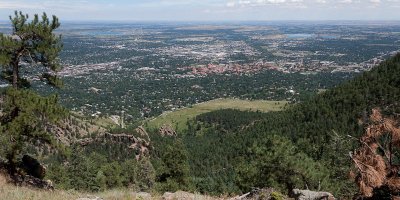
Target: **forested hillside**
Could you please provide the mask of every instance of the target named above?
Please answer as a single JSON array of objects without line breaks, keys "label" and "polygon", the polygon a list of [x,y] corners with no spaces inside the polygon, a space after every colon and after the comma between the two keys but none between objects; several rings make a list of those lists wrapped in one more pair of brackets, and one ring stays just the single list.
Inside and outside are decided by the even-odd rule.
[{"label": "forested hillside", "polygon": [[[359,145],[356,139],[362,133],[365,122],[372,108],[379,107],[386,116],[398,116],[400,93],[400,55],[397,55],[371,71],[339,86],[316,96],[309,101],[290,106],[283,111],[266,113],[243,111],[229,109],[215,111],[198,115],[195,119],[188,122],[188,132],[179,132],[177,136],[161,136],[157,130],[150,131],[150,157],[140,161],[133,160],[134,152],[129,153],[128,145],[101,141],[87,146],[73,145],[69,156],[64,156],[49,160],[51,170],[49,175],[59,187],[92,190],[101,190],[117,187],[131,187],[142,190],[173,191],[179,190],[194,191],[216,195],[221,194],[236,194],[246,192],[255,187],[273,187],[287,194],[294,188],[305,188],[330,191],[339,196],[352,196],[355,192],[355,185],[349,179],[347,175],[352,164],[347,153]],[[114,133],[135,133],[134,129],[113,130]],[[135,173],[129,173],[132,169]]]},{"label": "forested hillside", "polygon": [[353,185],[348,179],[347,175],[351,164],[348,152],[358,145],[358,141],[353,139],[347,135],[357,137],[361,135],[364,126],[363,122],[367,119],[372,108],[380,108],[385,115],[396,117],[400,111],[399,103],[400,97],[400,55],[397,55],[370,71],[333,89],[316,96],[309,101],[294,105],[284,111],[263,114],[229,110],[216,111],[198,116],[187,133],[183,137],[188,153],[191,180],[197,191],[212,193],[234,193],[246,191],[253,187],[272,187],[289,190],[295,187],[300,188],[320,189],[331,191],[340,196],[354,194]]},{"label": "forested hillside", "polygon": [[[400,55],[397,55],[370,71],[333,89],[317,95],[309,101],[289,106],[283,111],[264,113],[229,109],[200,114],[195,119],[188,121],[188,132],[178,132],[177,136],[163,136],[156,129],[146,133],[140,128],[135,130],[136,127],[114,130],[110,133],[127,137],[135,136],[137,139],[113,141],[106,139],[106,135],[99,137],[94,133],[89,138],[92,143],[88,144],[77,143],[70,146],[66,153],[50,156],[42,155],[49,167],[48,178],[52,179],[58,188],[98,191],[119,187],[128,187],[135,190],[164,192],[181,190],[198,192],[215,195],[233,195],[247,192],[254,188],[272,187],[288,195],[293,188],[330,191],[339,197],[352,197],[356,192],[354,183],[348,177],[352,163],[347,153],[359,145],[355,138],[361,135],[371,109],[377,107],[387,116],[398,117],[400,93]],[[141,155],[143,148],[146,156],[138,160],[134,156]],[[139,148],[133,149],[130,147],[143,143]]]}]

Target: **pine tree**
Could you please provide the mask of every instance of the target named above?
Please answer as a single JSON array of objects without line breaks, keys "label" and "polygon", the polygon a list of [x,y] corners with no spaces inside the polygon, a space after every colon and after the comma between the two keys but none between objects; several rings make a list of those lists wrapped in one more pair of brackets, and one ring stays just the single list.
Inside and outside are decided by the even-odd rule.
[{"label": "pine tree", "polygon": [[101,170],[100,169],[97,173],[95,180],[96,183],[98,187],[97,191],[102,191],[106,189],[107,185],[106,182],[107,184],[107,178]]},{"label": "pine tree", "polygon": [[[67,116],[67,111],[59,105],[57,96],[42,97],[29,90],[24,90],[29,86],[29,82],[25,79],[21,77],[21,68],[27,66],[32,68],[23,71],[37,72],[41,73],[40,78],[45,81],[54,86],[61,86],[61,81],[57,78],[56,73],[60,68],[58,56],[62,48],[61,37],[52,32],[60,26],[57,16],[53,16],[51,21],[44,12],[41,19],[35,14],[32,21],[28,22],[28,16],[16,11],[14,17],[10,16],[12,31],[11,35],[0,33],[0,66],[2,70],[1,78],[8,81],[13,85],[3,95],[4,102],[0,106],[0,140],[1,144],[0,151],[0,157],[6,158],[9,172],[13,176],[17,171],[17,165],[22,155],[26,153],[35,153],[33,152],[26,152],[27,147],[33,147],[37,148],[39,143],[41,145],[59,146],[54,141],[54,134],[51,129],[60,120]],[[21,62],[28,63],[28,65],[22,65]]]},{"label": "pine tree", "polygon": [[2,110],[2,114],[0,117],[0,143],[2,144],[0,148],[0,156],[6,158],[10,173],[14,174],[16,171],[17,164],[22,154],[27,153],[26,150],[29,145],[40,144],[48,144],[52,146],[57,146],[54,140],[53,134],[48,129],[52,123],[53,125],[59,120],[67,115],[66,110],[58,104],[57,96],[41,97],[33,92],[28,90],[18,90],[11,88],[6,91],[5,100],[0,106],[0,110]]},{"label": "pine tree", "polygon": [[190,189],[190,184],[189,176],[190,170],[188,162],[188,157],[187,152],[182,140],[178,139],[171,144],[167,146],[161,157],[162,162],[162,166],[158,169],[157,173],[157,178],[158,186],[161,191],[176,191],[179,189]]},{"label": "pine tree", "polygon": [[61,86],[61,82],[57,77],[55,73],[60,69],[59,59],[58,57],[62,47],[61,40],[61,36],[53,33],[60,25],[58,18],[54,15],[51,21],[44,12],[40,20],[39,17],[36,13],[32,21],[28,22],[29,16],[15,10],[15,17],[10,16],[12,27],[12,31],[11,35],[0,33],[0,65],[3,69],[2,74],[2,78],[10,82],[14,88],[23,87],[28,87],[29,85],[26,79],[21,78],[21,72],[20,70],[22,61],[29,63],[30,67],[35,67],[42,72],[40,78],[55,86]]},{"label": "pine tree", "polygon": [[140,160],[139,159],[138,168],[138,172],[136,175],[135,180],[137,180],[138,184],[139,190],[146,191],[148,191],[152,189],[155,183],[156,173],[155,175],[155,170],[152,164],[148,158],[144,158]]},{"label": "pine tree", "polygon": [[296,188],[308,188],[314,190],[325,189],[332,189],[332,184],[328,182],[329,171],[322,164],[315,161],[302,152],[299,152],[298,148],[288,139],[281,136],[272,135],[254,143],[250,150],[251,162],[243,160],[241,165],[237,169],[237,175],[236,179],[238,184],[244,191],[248,191],[254,186],[262,188],[267,187],[272,187],[289,193]]}]

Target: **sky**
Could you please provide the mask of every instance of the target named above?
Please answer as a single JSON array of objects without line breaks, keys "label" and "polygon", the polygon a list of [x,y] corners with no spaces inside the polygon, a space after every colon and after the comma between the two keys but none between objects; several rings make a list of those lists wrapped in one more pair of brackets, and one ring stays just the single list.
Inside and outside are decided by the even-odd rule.
[{"label": "sky", "polygon": [[264,21],[287,20],[400,20],[400,0],[0,0],[0,21],[8,20],[8,16],[12,14],[15,10],[19,10],[29,14],[40,13],[45,12],[50,15],[57,15],[61,20],[70,21]]}]

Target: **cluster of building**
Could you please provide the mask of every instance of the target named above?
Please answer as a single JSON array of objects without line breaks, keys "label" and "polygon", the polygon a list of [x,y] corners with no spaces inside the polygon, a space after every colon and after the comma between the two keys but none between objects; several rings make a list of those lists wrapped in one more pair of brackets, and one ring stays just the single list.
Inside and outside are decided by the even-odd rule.
[{"label": "cluster of building", "polygon": [[186,75],[181,75],[178,77],[184,78],[188,76],[194,77],[205,76],[213,74],[254,74],[259,72],[263,70],[273,70],[280,71],[284,73],[301,73],[338,72],[356,72],[368,71],[373,67],[377,65],[385,59],[382,58],[375,58],[362,63],[354,63],[346,65],[339,65],[332,61],[325,61],[313,60],[306,64],[305,64],[303,60],[295,61],[259,61],[246,64],[231,63],[223,64],[217,64],[199,65],[189,66],[178,68],[178,70],[186,73]]},{"label": "cluster of building", "polygon": [[170,56],[174,58],[191,58],[197,60],[203,60],[205,59],[215,61],[226,61],[230,56],[240,54],[251,57],[260,54],[250,46],[244,41],[239,41],[223,42],[219,41],[212,44],[207,43],[197,44],[179,45],[175,45],[168,47],[164,47],[156,49],[156,53],[160,55],[166,55]]},{"label": "cluster of building", "polygon": [[87,74],[89,74],[95,71],[104,71],[112,69],[115,69],[119,67],[120,62],[116,61],[112,62],[104,63],[92,64],[72,65],[68,65],[63,67],[63,70],[58,73],[58,75],[63,76],[73,76],[75,77]]},{"label": "cluster of building", "polygon": [[274,69],[278,68],[273,64],[275,63],[253,62],[255,63],[243,64],[232,63],[226,64],[216,64],[200,65],[190,66],[179,68],[178,69],[178,70],[187,72],[187,74],[190,74],[196,76],[205,76],[211,74],[253,74],[262,70],[267,69]]}]

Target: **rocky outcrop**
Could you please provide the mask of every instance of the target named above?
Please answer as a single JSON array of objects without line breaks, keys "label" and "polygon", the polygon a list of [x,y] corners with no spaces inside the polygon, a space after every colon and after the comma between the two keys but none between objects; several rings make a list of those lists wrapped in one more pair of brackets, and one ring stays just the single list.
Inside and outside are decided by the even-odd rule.
[{"label": "rocky outcrop", "polygon": [[71,146],[70,145],[72,138],[73,133],[69,133],[68,129],[59,125],[53,124],[48,123],[46,126],[46,131],[50,133],[53,133],[57,141],[64,145],[69,146]]},{"label": "rocky outcrop", "polygon": [[62,120],[57,123],[47,123],[45,127],[46,131],[52,134],[57,141],[57,142],[62,144],[66,146],[70,146],[73,142],[74,143],[77,137],[84,137],[89,135],[94,132],[101,134],[104,134],[107,130],[104,128],[88,122],[86,122],[75,117],[71,116],[67,118]]},{"label": "rocky outcrop", "polygon": [[104,139],[105,140],[106,140],[114,142],[130,143],[134,143],[137,142],[138,139],[133,135],[122,133],[124,134],[117,134],[105,133],[106,134],[102,135]]},{"label": "rocky outcrop", "polygon": [[44,180],[28,175],[23,176],[21,175],[16,175],[12,178],[16,185],[26,187],[30,187],[43,189],[48,190],[54,190],[54,187],[52,181],[48,180]]},{"label": "rocky outcrop", "polygon": [[77,140],[76,139],[76,143],[80,144],[82,146],[86,146],[96,142],[103,143],[118,143],[127,144],[127,149],[131,150],[135,152],[136,156],[135,156],[137,160],[145,156],[148,156],[149,154],[150,143],[150,139],[147,133],[144,129],[143,127],[139,126],[136,130],[136,132],[142,136],[143,138],[139,137],[129,134],[121,133],[123,134],[115,134],[107,133],[101,134],[94,138],[85,138]]},{"label": "rocky outcrop", "polygon": [[46,173],[46,167],[43,165],[36,159],[28,155],[24,155],[22,159],[22,163],[21,164],[23,169],[27,174],[32,176],[36,178],[42,179],[45,177]]},{"label": "rocky outcrop", "polygon": [[18,186],[30,187],[48,190],[54,190],[53,184],[51,180],[43,180],[46,174],[46,167],[43,165],[36,159],[28,155],[24,155],[21,162],[19,163],[15,174],[11,175],[7,169],[7,162],[0,159],[0,181],[2,185],[8,183],[12,183]]},{"label": "rocky outcrop", "polygon": [[141,137],[148,141],[150,141],[150,139],[149,135],[143,126],[138,126],[135,130]]},{"label": "rocky outcrop", "polygon": [[327,192],[318,192],[314,191],[306,190],[293,189],[293,194],[295,199],[298,200],[335,200],[334,196],[331,193]]},{"label": "rocky outcrop", "polygon": [[[277,191],[272,188],[260,189],[255,188],[250,192],[249,192],[240,196],[234,197],[229,200],[257,200],[284,199],[290,199]],[[331,193],[327,192],[319,192],[307,190],[303,190],[295,189],[292,191],[293,195],[291,199],[293,198],[296,200],[335,200],[335,199]]]},{"label": "rocky outcrop", "polygon": [[177,136],[177,135],[176,131],[169,125],[165,124],[161,126],[159,130],[160,135],[163,136]]}]

